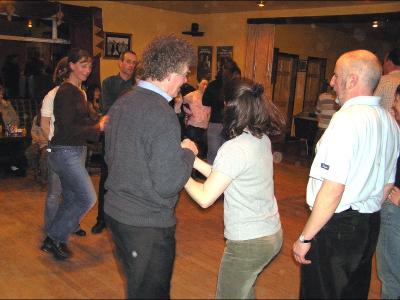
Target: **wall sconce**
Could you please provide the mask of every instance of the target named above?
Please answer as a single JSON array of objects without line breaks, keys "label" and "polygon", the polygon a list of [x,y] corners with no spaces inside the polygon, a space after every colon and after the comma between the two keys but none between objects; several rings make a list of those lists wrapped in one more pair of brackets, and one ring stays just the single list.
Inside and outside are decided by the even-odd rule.
[{"label": "wall sconce", "polygon": [[261,0],[258,2],[258,6],[260,7],[264,7],[265,5],[265,1]]},{"label": "wall sconce", "polygon": [[29,19],[27,24],[28,28],[32,28],[33,26],[32,20],[30,19]]},{"label": "wall sconce", "polygon": [[372,26],[373,28],[377,28],[379,25],[378,21],[373,21]]}]

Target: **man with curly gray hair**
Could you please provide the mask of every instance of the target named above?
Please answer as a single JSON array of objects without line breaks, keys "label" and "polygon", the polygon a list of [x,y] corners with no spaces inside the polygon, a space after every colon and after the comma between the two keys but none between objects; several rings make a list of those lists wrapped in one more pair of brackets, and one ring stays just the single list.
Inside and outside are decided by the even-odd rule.
[{"label": "man with curly gray hair", "polygon": [[106,184],[105,207],[106,223],[111,232],[116,249],[116,253],[122,264],[127,280],[127,298],[170,298],[170,284],[175,256],[175,207],[180,191],[190,176],[197,150],[193,142],[189,140],[180,141],[180,126],[173,109],[167,104],[177,95],[182,84],[186,82],[190,64],[194,56],[192,46],[185,41],[172,36],[165,36],[154,39],[146,48],[142,56],[144,72],[141,81],[129,92],[119,98],[109,110],[109,120],[105,133],[105,159],[108,166],[109,174]]}]

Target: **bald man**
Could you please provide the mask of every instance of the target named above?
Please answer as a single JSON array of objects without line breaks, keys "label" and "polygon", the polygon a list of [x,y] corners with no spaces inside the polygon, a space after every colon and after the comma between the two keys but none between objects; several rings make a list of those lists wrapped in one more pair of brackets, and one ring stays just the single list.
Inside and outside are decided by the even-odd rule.
[{"label": "bald man", "polygon": [[307,203],[311,210],[311,214],[299,238],[293,245],[294,259],[301,264],[301,275],[300,298],[321,298],[325,299],[338,298],[367,298],[370,284],[371,263],[379,232],[381,203],[392,187],[395,179],[395,168],[399,147],[398,128],[390,114],[380,106],[380,97],[372,96],[381,76],[382,68],[376,55],[363,49],[344,53],[337,61],[330,84],[337,94],[341,108],[333,117],[328,127],[318,143],[316,156],[311,167],[307,189]]}]

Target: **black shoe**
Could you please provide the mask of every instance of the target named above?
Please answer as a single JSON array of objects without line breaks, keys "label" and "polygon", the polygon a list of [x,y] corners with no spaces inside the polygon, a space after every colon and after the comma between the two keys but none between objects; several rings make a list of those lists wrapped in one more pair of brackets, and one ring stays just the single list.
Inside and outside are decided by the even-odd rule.
[{"label": "black shoe", "polygon": [[76,235],[81,237],[86,236],[86,231],[80,228],[80,229],[73,233]]},{"label": "black shoe", "polygon": [[42,251],[52,253],[55,258],[59,260],[64,260],[72,256],[72,252],[70,251],[65,243],[58,243],[53,240],[49,237],[46,237],[41,248]]},{"label": "black shoe", "polygon": [[92,227],[91,232],[94,234],[98,234],[102,232],[105,228],[106,226],[104,221],[99,221]]}]

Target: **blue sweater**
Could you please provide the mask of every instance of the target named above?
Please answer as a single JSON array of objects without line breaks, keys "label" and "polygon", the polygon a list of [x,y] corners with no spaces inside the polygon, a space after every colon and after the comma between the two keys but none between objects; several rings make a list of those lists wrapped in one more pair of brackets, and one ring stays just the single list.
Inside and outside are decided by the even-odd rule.
[{"label": "blue sweater", "polygon": [[180,191],[190,176],[195,156],[190,150],[182,149],[180,145],[180,126],[174,111],[163,97],[152,91],[135,86],[133,90],[119,98],[109,110],[109,120],[105,132],[105,157],[109,173],[105,186],[108,191],[105,196],[105,213],[121,223],[135,226],[152,227],[169,227],[175,225],[175,207]]}]

